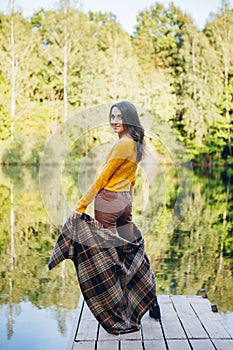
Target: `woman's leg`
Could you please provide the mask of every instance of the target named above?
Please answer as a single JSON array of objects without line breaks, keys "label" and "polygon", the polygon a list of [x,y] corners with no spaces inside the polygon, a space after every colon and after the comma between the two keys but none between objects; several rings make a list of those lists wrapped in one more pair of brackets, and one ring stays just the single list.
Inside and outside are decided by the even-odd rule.
[{"label": "woman's leg", "polygon": [[95,219],[101,223],[104,227],[110,229],[115,235],[116,233],[116,221],[119,216],[119,212],[121,208],[119,206],[119,202],[118,193],[104,190],[103,190],[95,197],[94,206],[94,211]]},{"label": "woman's leg", "polygon": [[130,194],[123,192],[122,195],[122,200],[126,202],[126,203],[129,202],[125,208],[123,212],[122,211],[116,221],[117,229],[118,233],[120,236],[128,241],[135,241],[134,226],[132,219],[132,206]]},{"label": "woman's leg", "polygon": [[129,241],[133,241],[135,239],[132,218],[132,208],[131,197],[129,192],[114,192],[103,190],[96,196],[94,205],[95,213],[95,219],[102,223],[104,227],[109,228],[112,232],[116,234],[116,230],[121,237]]}]

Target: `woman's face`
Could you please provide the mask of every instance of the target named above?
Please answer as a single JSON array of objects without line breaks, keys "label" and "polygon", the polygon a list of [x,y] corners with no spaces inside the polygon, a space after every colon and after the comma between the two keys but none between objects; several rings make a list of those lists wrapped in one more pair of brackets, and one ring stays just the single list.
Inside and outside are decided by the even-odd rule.
[{"label": "woman's face", "polygon": [[118,133],[119,136],[122,136],[125,132],[125,128],[122,120],[122,116],[121,112],[117,107],[113,107],[111,114],[111,125],[113,129],[114,133]]}]

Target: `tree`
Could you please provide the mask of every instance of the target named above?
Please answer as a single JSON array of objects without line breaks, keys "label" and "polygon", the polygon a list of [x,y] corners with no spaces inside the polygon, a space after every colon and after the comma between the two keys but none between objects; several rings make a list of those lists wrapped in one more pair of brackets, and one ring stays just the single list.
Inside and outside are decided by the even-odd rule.
[{"label": "tree", "polygon": [[188,17],[182,13],[181,10],[172,4],[167,8],[162,4],[157,2],[155,5],[139,13],[133,37],[134,48],[138,58],[141,70],[140,77],[140,85],[141,103],[148,109],[161,115],[162,119],[169,120],[174,120],[175,116],[175,110],[177,101],[174,93],[175,91],[174,72],[176,68],[178,51],[181,41],[182,28]]},{"label": "tree", "polygon": [[79,37],[74,38],[73,32],[74,9],[72,9],[70,1],[61,1],[60,6],[58,11],[50,11],[46,12],[42,10],[35,14],[32,19],[32,22],[37,29],[39,40],[39,44],[44,48],[41,51],[41,59],[43,63],[43,68],[40,73],[40,77],[42,80],[42,89],[46,88],[43,81],[47,81],[49,89],[47,89],[48,95],[42,91],[38,92],[41,96],[42,100],[49,101],[53,103],[58,102],[59,104],[63,103],[63,113],[61,113],[63,122],[67,121],[68,113],[68,91],[67,82],[69,74],[68,67],[69,69],[69,62],[72,58],[72,53],[79,39]]},{"label": "tree", "polygon": [[135,27],[134,40],[137,53],[141,64],[144,69],[149,65],[150,68],[151,64],[156,68],[166,68],[173,67],[180,45],[182,37],[182,29],[188,18],[181,10],[172,3],[166,8],[162,3],[156,2],[154,5],[144,11],[140,12],[137,18],[137,23]]},{"label": "tree", "polygon": [[[22,115],[21,106],[27,87],[27,83],[29,76],[30,69],[28,69],[33,57],[32,53],[34,47],[33,32],[31,31],[30,24],[24,20],[20,12],[15,12],[14,5],[14,0],[11,0],[11,11],[10,16],[5,15],[1,15],[1,29],[0,33],[1,45],[0,49],[2,54],[1,69],[5,83],[11,88],[6,89],[6,99],[7,105],[5,106],[5,110],[9,110],[11,121],[11,132],[10,130],[11,140],[13,140],[16,118],[18,118]],[[9,98],[11,102],[9,103]]]},{"label": "tree", "polygon": [[225,126],[227,133],[227,142],[229,155],[232,156],[232,144],[231,135],[233,102],[233,97],[230,91],[229,80],[230,82],[230,71],[232,70],[233,62],[233,11],[230,7],[230,2],[227,0],[221,0],[221,8],[219,13],[217,13],[207,25],[204,31],[209,40],[212,45],[216,50],[218,55],[218,60],[216,61],[218,64],[219,74],[221,74],[222,80],[224,85],[224,89],[222,99],[222,112],[225,116]]},{"label": "tree", "polygon": [[93,35],[96,39],[98,49],[99,67],[99,73],[102,78],[102,87],[103,89],[101,98],[103,102],[110,102],[118,100],[126,99],[135,101],[135,103],[139,101],[139,83],[138,76],[139,68],[137,58],[133,50],[132,44],[129,36],[119,25],[116,20],[116,16],[111,13],[96,13],[90,12],[89,15],[92,25]]},{"label": "tree", "polygon": [[[220,118],[218,108],[222,91],[222,86],[216,66],[216,62],[217,58],[215,50],[211,47],[205,35],[196,28],[194,24],[190,21],[184,25],[184,33],[182,37],[182,44],[179,53],[179,72],[175,83],[178,99],[177,113],[178,125],[185,139],[187,144],[193,155],[200,153],[209,153],[209,147],[213,140],[212,136],[213,130]],[[212,152],[216,151],[217,145],[215,149],[212,149]]]}]

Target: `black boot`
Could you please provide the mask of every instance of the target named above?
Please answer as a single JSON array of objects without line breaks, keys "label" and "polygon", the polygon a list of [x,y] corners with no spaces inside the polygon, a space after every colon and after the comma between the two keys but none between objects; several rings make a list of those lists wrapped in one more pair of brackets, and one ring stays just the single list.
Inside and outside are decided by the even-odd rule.
[{"label": "black boot", "polygon": [[157,295],[154,300],[154,302],[152,306],[150,307],[149,311],[149,315],[152,319],[153,318],[157,320],[160,320],[161,318],[160,307],[157,300]]}]

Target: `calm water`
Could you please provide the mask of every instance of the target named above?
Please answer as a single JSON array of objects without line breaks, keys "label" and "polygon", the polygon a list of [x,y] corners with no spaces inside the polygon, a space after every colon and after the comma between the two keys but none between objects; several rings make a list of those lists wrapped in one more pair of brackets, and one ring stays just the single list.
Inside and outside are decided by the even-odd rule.
[{"label": "calm water", "polygon": [[[48,217],[42,201],[39,186],[38,169],[30,168],[1,167],[0,172],[0,250],[1,257],[0,272],[0,350],[15,350],[21,348],[25,350],[43,350],[52,349],[63,350],[67,348],[72,328],[76,320],[76,309],[80,292],[72,262],[67,261],[50,272],[46,266],[59,231]],[[210,301],[218,304],[219,311],[233,333],[233,305],[232,301],[233,279],[233,201],[233,174],[232,170],[215,169],[211,172],[200,169],[194,171],[186,214],[182,221],[171,229],[169,225],[179,189],[179,185],[173,169],[167,168],[162,177],[158,178],[154,188],[150,188],[147,209],[142,213],[142,198],[143,180],[139,178],[135,189],[134,208],[134,217],[144,234],[147,252],[157,279],[158,293],[173,294],[196,295],[201,288],[206,288]],[[74,207],[77,194],[73,172],[64,172],[63,184],[65,195],[70,206]]]}]

